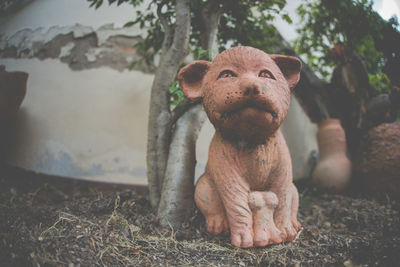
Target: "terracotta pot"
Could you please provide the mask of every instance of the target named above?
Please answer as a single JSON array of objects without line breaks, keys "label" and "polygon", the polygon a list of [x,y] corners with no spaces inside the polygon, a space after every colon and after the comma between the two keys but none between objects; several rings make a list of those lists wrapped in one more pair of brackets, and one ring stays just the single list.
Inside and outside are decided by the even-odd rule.
[{"label": "terracotta pot", "polygon": [[400,122],[395,122],[393,123],[384,123],[369,130],[363,137],[360,144],[355,165],[355,172],[360,182],[369,190],[387,193],[400,193]]},{"label": "terracotta pot", "polygon": [[319,150],[319,159],[312,176],[313,181],[316,186],[325,189],[336,191],[343,191],[349,183],[352,171],[352,165],[347,155],[346,137],[344,130],[341,125],[340,120],[336,119],[328,119],[321,122],[318,129],[317,138]]}]

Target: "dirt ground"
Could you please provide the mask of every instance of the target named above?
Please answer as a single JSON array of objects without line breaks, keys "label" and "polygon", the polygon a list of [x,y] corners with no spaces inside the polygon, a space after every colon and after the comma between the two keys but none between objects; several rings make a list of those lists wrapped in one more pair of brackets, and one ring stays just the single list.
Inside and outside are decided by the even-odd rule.
[{"label": "dirt ground", "polygon": [[123,186],[112,186],[45,177],[3,166],[0,177],[0,266],[347,266],[399,266],[400,258],[400,201],[392,196],[382,195],[369,196],[358,192],[344,195],[330,194],[318,192],[305,181],[298,185],[301,199],[299,217],[303,230],[294,242],[271,246],[264,248],[241,249],[232,247],[227,236],[214,237],[206,233],[204,218],[197,210],[186,224],[179,230],[161,228],[151,210],[146,189]]}]

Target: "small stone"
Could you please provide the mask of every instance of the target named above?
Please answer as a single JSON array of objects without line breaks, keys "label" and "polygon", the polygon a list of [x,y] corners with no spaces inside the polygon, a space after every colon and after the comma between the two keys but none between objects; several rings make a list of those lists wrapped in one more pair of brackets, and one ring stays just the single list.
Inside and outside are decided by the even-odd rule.
[{"label": "small stone", "polygon": [[131,233],[132,234],[141,230],[140,227],[137,226],[132,224],[129,224],[129,229]]}]

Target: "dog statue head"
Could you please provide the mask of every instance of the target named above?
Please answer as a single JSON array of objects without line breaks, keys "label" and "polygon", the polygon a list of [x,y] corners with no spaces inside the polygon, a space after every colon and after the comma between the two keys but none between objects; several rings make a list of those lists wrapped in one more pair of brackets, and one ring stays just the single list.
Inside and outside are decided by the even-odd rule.
[{"label": "dog statue head", "polygon": [[212,124],[226,139],[238,142],[244,142],[252,144],[262,144],[277,130],[287,114],[290,102],[290,93],[300,79],[301,61],[295,57],[280,55],[270,55],[256,48],[242,46],[244,47],[235,47],[224,51],[217,56],[213,62],[198,60],[186,66],[179,72],[178,77],[181,89],[187,98],[194,101],[202,98],[205,110]]}]

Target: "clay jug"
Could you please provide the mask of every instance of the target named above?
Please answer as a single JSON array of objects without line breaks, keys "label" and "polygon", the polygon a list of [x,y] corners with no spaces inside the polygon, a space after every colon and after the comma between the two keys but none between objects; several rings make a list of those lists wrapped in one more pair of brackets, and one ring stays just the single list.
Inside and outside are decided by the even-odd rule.
[{"label": "clay jug", "polygon": [[340,120],[336,119],[328,119],[319,123],[317,138],[319,150],[319,158],[315,169],[312,176],[313,182],[317,187],[338,192],[344,190],[349,183],[352,171],[352,165],[347,155],[347,149],[345,132],[341,125]]}]

